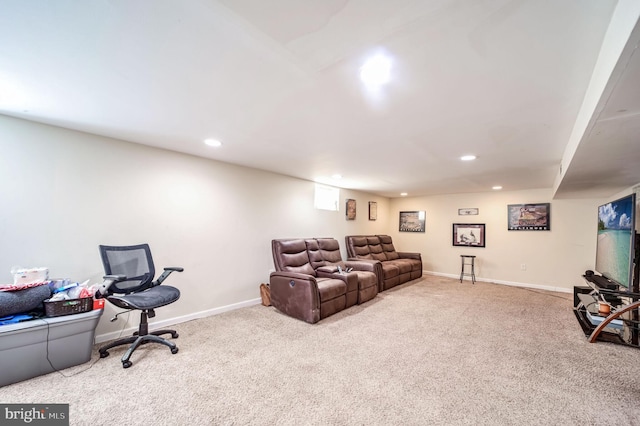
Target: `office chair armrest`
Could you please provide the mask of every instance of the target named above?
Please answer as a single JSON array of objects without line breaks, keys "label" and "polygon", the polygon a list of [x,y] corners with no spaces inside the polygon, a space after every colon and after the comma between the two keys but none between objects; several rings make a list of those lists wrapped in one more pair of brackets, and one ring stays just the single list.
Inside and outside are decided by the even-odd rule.
[{"label": "office chair armrest", "polygon": [[125,275],[104,275],[103,278],[103,282],[97,290],[94,296],[98,299],[103,298],[107,295],[109,287],[115,283],[123,281],[127,278]]},{"label": "office chair armrest", "polygon": [[163,272],[158,278],[155,282],[154,285],[159,285],[173,272],[183,272],[185,268],[179,267],[165,267]]}]

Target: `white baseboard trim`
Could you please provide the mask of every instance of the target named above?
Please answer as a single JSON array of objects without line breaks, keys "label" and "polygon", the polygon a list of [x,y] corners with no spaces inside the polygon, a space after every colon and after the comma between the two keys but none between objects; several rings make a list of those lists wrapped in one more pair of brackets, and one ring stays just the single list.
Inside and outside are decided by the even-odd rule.
[{"label": "white baseboard trim", "polygon": [[[565,293],[572,293],[572,290],[567,288],[541,285],[528,283],[523,283],[501,280],[487,279],[476,277],[476,281],[481,282],[485,282],[511,286],[527,288],[540,290],[544,290]],[[431,271],[423,271],[423,274],[437,276],[441,276],[458,279],[460,278],[460,274],[453,274],[443,273]],[[465,276],[464,279],[466,281],[471,281],[471,278]]]},{"label": "white baseboard trim", "polygon": [[[207,317],[242,308],[255,305],[261,303],[261,298],[257,298],[233,304],[194,313],[178,317],[170,318],[165,320],[154,322],[149,324],[149,329],[152,330],[159,329],[185,322],[193,320]],[[101,334],[95,336],[95,342],[96,344],[120,338],[124,336],[130,336],[134,332],[138,330],[137,326],[122,330]],[[131,311],[135,313],[139,311]]]}]

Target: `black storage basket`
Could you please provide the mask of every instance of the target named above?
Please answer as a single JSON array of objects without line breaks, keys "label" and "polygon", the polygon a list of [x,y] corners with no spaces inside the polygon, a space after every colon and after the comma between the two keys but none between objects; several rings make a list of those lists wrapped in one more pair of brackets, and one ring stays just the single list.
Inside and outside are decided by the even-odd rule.
[{"label": "black storage basket", "polygon": [[46,317],[54,317],[66,315],[82,313],[90,311],[93,309],[93,297],[85,297],[87,298],[71,299],[56,301],[51,301],[45,300],[44,302]]}]

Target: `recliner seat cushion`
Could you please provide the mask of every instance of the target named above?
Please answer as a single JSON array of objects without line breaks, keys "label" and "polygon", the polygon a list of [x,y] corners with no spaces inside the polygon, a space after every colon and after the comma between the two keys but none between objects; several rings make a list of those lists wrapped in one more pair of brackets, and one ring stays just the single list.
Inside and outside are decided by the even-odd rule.
[{"label": "recliner seat cushion", "polygon": [[404,261],[406,260],[404,259],[398,259],[394,260],[391,260],[384,263],[395,265],[399,269],[399,273],[402,274],[411,272],[412,268],[412,266],[411,262]]},{"label": "recliner seat cushion", "polygon": [[329,278],[317,278],[316,280],[318,288],[320,295],[320,301],[323,302],[345,295],[347,290],[347,286],[345,282],[341,280],[337,279]]},{"label": "recliner seat cushion", "polygon": [[389,262],[383,262],[382,265],[383,275],[385,280],[390,278],[397,277],[400,273],[400,269],[395,265]]}]

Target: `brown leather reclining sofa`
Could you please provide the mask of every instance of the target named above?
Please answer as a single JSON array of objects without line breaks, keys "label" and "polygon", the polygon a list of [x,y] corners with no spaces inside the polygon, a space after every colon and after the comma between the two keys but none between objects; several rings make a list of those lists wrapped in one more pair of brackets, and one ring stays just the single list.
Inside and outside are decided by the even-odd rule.
[{"label": "brown leather reclining sofa", "polygon": [[392,238],[387,235],[370,235],[368,236],[346,236],[345,239],[348,256],[348,261],[357,260],[368,260],[372,262],[379,261],[381,265],[381,272],[379,272],[379,290],[380,292],[422,276],[422,262],[420,253],[397,252],[392,242]]},{"label": "brown leather reclining sofa", "polygon": [[[271,304],[285,314],[310,323],[314,323],[351,306],[363,303],[375,297],[378,292],[378,275],[375,270],[380,267],[379,262],[361,261],[342,261],[338,240],[331,238],[315,238],[313,239],[280,239],[272,240],[272,252],[276,271],[270,274],[270,290]],[[353,268],[352,272],[344,272],[349,268]]]}]

